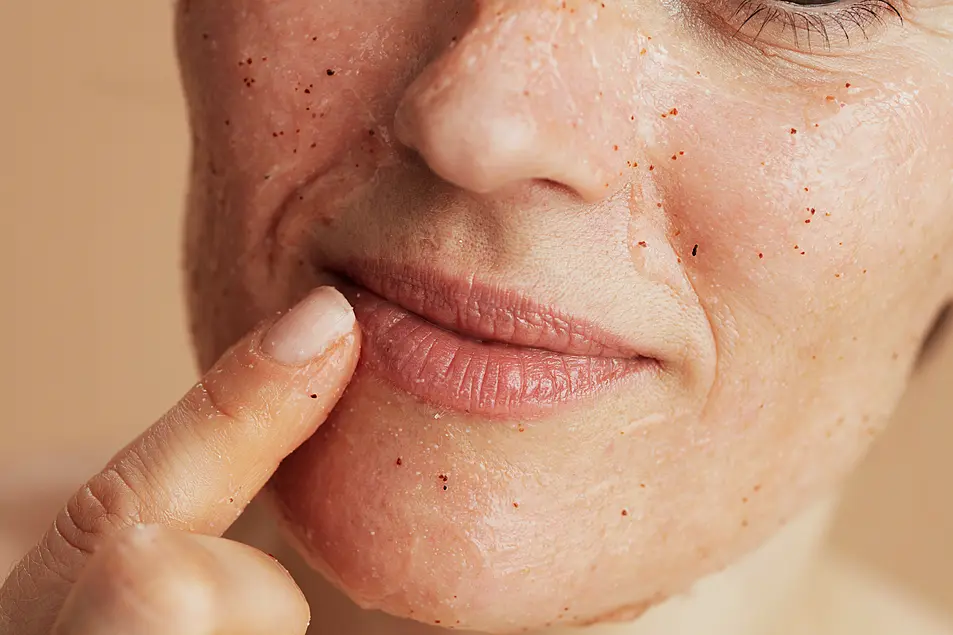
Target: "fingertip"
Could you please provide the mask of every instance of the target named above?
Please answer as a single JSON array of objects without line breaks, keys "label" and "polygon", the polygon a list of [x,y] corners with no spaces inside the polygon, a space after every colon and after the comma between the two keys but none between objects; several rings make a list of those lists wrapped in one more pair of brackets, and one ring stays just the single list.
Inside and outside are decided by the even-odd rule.
[{"label": "fingertip", "polygon": [[325,354],[332,345],[354,332],[356,321],[352,307],[341,293],[331,286],[318,287],[278,320],[265,334],[261,343],[262,353],[282,364],[294,366],[305,364]]}]

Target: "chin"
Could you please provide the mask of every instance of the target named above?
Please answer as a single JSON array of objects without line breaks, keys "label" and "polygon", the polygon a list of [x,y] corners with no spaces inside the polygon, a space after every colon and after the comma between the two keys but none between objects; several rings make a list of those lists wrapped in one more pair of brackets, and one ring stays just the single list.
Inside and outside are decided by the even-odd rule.
[{"label": "chin", "polygon": [[601,410],[598,401],[544,419],[516,421],[449,412],[405,394],[382,380],[362,362],[342,401],[316,435],[283,463],[264,496],[282,523],[285,536],[307,562],[361,607],[448,628],[504,633],[534,630],[553,625],[584,625],[604,621],[632,620],[670,594],[684,590],[697,577],[722,567],[740,546],[735,532],[716,519],[706,525],[678,515],[679,505],[652,503],[667,494],[632,484],[617,456],[606,455],[604,437],[619,431],[585,428],[579,418]]}]

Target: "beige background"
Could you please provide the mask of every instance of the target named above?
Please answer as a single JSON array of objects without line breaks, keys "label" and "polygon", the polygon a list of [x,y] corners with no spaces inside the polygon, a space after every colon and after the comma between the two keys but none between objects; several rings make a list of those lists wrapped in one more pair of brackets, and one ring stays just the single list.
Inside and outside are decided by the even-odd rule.
[{"label": "beige background", "polygon": [[[180,290],[179,237],[188,141],[172,50],[171,1],[89,0],[10,0],[0,4],[0,217],[6,241],[2,271],[4,352],[3,417],[0,427],[0,542],[0,568],[4,569],[50,517],[70,488],[179,397],[194,379]],[[953,338],[947,337],[940,351],[917,378],[894,424],[849,486],[826,550],[831,561],[852,563],[850,568],[818,573],[817,596],[803,611],[804,632],[818,632],[810,620],[826,611],[834,632],[927,632],[926,622],[914,622],[910,610],[934,624],[953,618],[953,496]],[[831,617],[841,595],[856,608]]]}]

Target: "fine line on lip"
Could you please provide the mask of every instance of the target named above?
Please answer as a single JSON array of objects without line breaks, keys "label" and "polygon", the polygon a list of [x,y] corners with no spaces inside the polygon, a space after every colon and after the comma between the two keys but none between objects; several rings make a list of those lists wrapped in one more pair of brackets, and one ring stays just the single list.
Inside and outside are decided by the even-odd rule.
[{"label": "fine line on lip", "polygon": [[358,372],[367,372],[425,403],[461,413],[494,418],[536,418],[562,405],[606,390],[631,377],[648,376],[656,366],[653,359],[574,355],[538,348],[493,342],[481,342],[435,325],[366,289],[349,286],[346,293],[352,301],[362,332],[362,354]]},{"label": "fine line on lip", "polygon": [[649,358],[622,338],[606,331],[597,325],[536,302],[519,292],[494,285],[475,282],[471,278],[455,279],[435,271],[413,267],[396,267],[382,262],[354,264],[339,276],[347,286],[361,287],[439,327],[475,341],[533,348],[569,355],[630,359]]}]

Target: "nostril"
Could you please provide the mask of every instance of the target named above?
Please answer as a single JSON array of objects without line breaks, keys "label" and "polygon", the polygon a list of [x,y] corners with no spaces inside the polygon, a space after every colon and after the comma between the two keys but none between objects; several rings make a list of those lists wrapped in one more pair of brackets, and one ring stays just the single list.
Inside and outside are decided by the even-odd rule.
[{"label": "nostril", "polygon": [[588,202],[582,194],[574,188],[556,179],[544,178],[532,178],[523,180],[515,180],[496,189],[493,193],[504,199],[509,200],[519,207],[525,205],[534,206],[538,204],[546,206],[557,205],[563,206],[568,209],[574,209],[586,206]]},{"label": "nostril", "polygon": [[417,150],[417,141],[415,137],[415,126],[412,120],[414,114],[414,110],[406,96],[398,106],[394,118],[394,134],[397,141],[408,148]]},{"label": "nostril", "polygon": [[953,323],[953,302],[946,305],[940,310],[930,328],[923,339],[916,362],[915,367],[919,368],[926,362],[939,346],[940,342],[944,339]]},{"label": "nostril", "polygon": [[547,191],[554,194],[580,200],[583,198],[578,191],[562,182],[548,178],[534,179],[534,184]]}]

